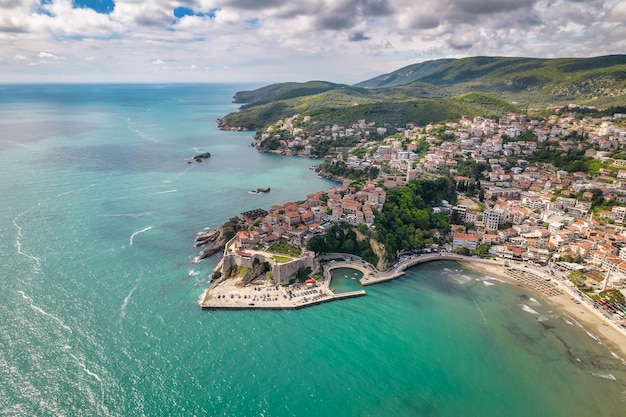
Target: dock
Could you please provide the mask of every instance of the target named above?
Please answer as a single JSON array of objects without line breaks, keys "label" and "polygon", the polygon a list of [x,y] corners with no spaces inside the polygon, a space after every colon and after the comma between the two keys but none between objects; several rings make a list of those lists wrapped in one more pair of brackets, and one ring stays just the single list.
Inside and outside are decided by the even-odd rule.
[{"label": "dock", "polygon": [[224,298],[206,297],[200,306],[204,310],[221,310],[225,309],[230,310],[251,310],[255,309],[274,310],[294,310],[321,304],[326,302],[364,296],[367,294],[363,289],[355,291],[337,294],[331,293],[319,298],[295,297],[291,299],[287,298],[266,297],[270,299],[266,301],[259,300],[251,301],[252,299],[231,298],[227,296]]}]

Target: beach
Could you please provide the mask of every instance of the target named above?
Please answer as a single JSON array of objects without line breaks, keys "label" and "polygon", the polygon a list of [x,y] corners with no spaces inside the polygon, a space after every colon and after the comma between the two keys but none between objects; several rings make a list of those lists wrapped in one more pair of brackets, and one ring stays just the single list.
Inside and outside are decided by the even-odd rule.
[{"label": "beach", "polygon": [[[548,296],[544,293],[526,285],[512,277],[505,267],[500,264],[483,262],[474,262],[470,259],[460,262],[464,267],[525,288],[546,300],[563,314],[567,316],[597,338],[623,360],[626,360],[626,334],[610,324],[608,320],[604,319],[599,311],[585,302],[580,302],[580,296],[574,293],[570,287],[556,279],[550,280],[563,290],[561,294]],[[542,273],[541,272],[528,269],[532,272]]]},{"label": "beach", "polygon": [[354,256],[341,262],[332,261],[325,266],[325,280],[308,287],[303,284],[289,289],[264,283],[253,283],[242,287],[238,279],[227,279],[212,286],[201,296],[200,303],[203,309],[297,309],[336,300],[366,295],[365,290],[355,291],[350,293],[336,294],[330,289],[330,269],[339,267],[359,270],[364,274],[360,281],[363,287],[393,280],[404,275],[407,268],[426,262],[453,260],[466,268],[523,288],[545,299],[556,309],[598,339],[620,358],[626,361],[626,329],[621,329],[618,324],[606,318],[595,308],[563,281],[548,276],[546,271],[539,270],[524,264],[515,264],[507,268],[499,261],[468,257],[448,253],[434,254],[407,257],[397,263],[393,269],[379,273],[370,265]]},{"label": "beach", "polygon": [[[518,417],[623,416],[626,368],[621,361],[542,297],[536,305],[529,290],[492,279],[459,266],[454,260],[434,260],[406,270],[402,277],[388,284],[367,286],[367,296],[297,310],[202,310],[197,303],[217,262],[218,255],[194,264],[193,234],[206,227],[217,228],[237,212],[280,204],[332,186],[307,168],[321,161],[259,153],[250,146],[250,133],[217,131],[214,120],[239,106],[230,103],[232,94],[245,86],[193,85],[103,85],[5,86],[0,107],[11,142],[0,153],[0,164],[10,180],[2,182],[0,254],[3,258],[2,327],[0,415],[144,416],[165,415],[325,416],[330,409],[338,416],[497,416]],[[188,157],[209,150],[212,156],[201,163],[186,164]],[[358,281],[340,270],[335,274],[356,290]],[[247,190],[269,184],[272,192],[253,196]],[[268,296],[251,285],[249,294]],[[479,258],[467,259],[479,268]],[[258,301],[269,306],[280,301]]]}]

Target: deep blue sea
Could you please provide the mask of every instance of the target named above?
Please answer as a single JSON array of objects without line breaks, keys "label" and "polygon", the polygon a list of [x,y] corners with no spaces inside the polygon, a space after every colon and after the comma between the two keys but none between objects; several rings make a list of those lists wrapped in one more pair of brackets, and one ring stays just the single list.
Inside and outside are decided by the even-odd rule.
[{"label": "deep blue sea", "polygon": [[[314,175],[309,166],[320,161],[260,154],[251,146],[251,132],[218,132],[216,119],[237,108],[231,101],[234,93],[254,85],[0,85],[0,416],[520,416],[624,416],[626,408],[626,366],[590,334],[537,298],[516,287],[464,269],[452,262],[436,262],[416,267],[398,280],[366,288],[368,296],[295,311],[201,311],[197,302],[219,257],[194,265],[193,234],[249,209],[302,199],[307,193],[330,188],[333,184]],[[212,153],[210,160],[188,164],[186,159],[203,150]],[[346,270],[339,287],[352,290],[356,282]],[[269,194],[250,195],[247,190],[270,185]]]}]

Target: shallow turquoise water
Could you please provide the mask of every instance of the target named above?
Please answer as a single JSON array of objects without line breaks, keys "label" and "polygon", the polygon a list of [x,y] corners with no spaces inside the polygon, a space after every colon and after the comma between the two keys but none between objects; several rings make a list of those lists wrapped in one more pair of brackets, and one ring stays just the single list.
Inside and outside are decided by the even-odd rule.
[{"label": "shallow turquoise water", "polygon": [[357,270],[349,268],[339,268],[331,270],[331,290],[336,293],[342,293],[361,290],[363,287],[359,280],[363,277],[363,273]]},{"label": "shallow turquoise water", "polygon": [[[399,280],[366,288],[368,296],[297,311],[200,311],[197,301],[218,258],[199,264],[190,263],[198,251],[191,246],[195,232],[216,226],[242,211],[303,198],[306,193],[333,186],[307,169],[316,161],[260,154],[250,147],[250,133],[218,132],[214,120],[235,108],[229,98],[244,85],[92,85],[88,86],[4,86],[0,88],[0,260],[3,266],[0,278],[0,416],[188,416],[197,415],[250,416],[558,416],[623,416],[626,387],[623,363],[569,319],[553,311],[544,300],[531,298],[519,288],[460,269],[455,263],[437,262],[416,267]],[[186,159],[199,151],[210,151],[213,157],[202,163],[187,164]],[[271,193],[251,196],[246,190],[271,185]]]}]

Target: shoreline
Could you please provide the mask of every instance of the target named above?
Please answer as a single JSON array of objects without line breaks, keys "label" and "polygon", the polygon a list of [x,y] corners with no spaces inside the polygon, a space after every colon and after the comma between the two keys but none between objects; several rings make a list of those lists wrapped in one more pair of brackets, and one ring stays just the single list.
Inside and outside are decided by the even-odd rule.
[{"label": "shoreline", "polygon": [[[617,328],[612,326],[609,321],[604,319],[596,309],[580,299],[568,286],[556,279],[552,279],[563,292],[558,295],[549,295],[525,285],[507,273],[507,269],[501,265],[475,262],[469,259],[462,261],[458,261],[460,265],[470,270],[500,279],[510,284],[520,286],[545,300],[561,314],[571,319],[592,335],[596,337],[614,354],[626,362],[626,334]],[[530,272],[537,273],[541,272],[529,269]]]},{"label": "shoreline", "polygon": [[360,271],[364,274],[360,281],[363,287],[393,280],[404,275],[407,269],[423,263],[443,260],[456,262],[462,267],[512,285],[518,286],[545,300],[561,314],[569,318],[606,346],[611,352],[626,363],[626,329],[620,328],[618,324],[603,315],[564,281],[524,264],[505,267],[501,261],[489,260],[444,253],[438,253],[411,257],[400,261],[395,267],[383,272],[378,271],[366,262],[351,254],[342,261],[332,261],[324,265],[324,279],[313,287],[308,287],[303,284],[288,290],[281,286],[275,286],[257,282],[244,286],[239,285],[235,280],[229,279],[210,286],[201,296],[200,304],[203,310],[223,309],[228,310],[289,310],[312,306],[332,301],[368,295],[364,289],[347,293],[334,293],[330,288],[331,275],[329,271],[340,266]]}]

